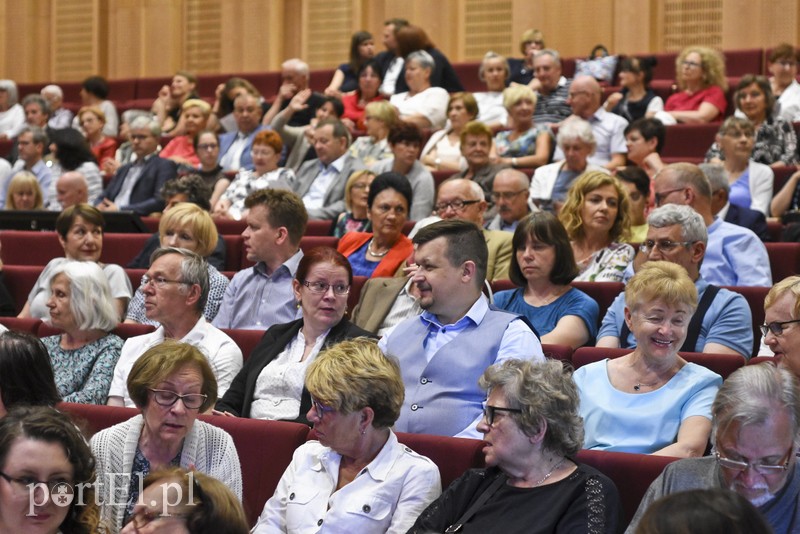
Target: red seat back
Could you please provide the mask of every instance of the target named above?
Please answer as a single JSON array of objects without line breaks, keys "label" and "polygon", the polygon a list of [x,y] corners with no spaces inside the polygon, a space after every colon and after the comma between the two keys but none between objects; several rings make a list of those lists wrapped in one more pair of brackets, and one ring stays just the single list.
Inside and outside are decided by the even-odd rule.
[{"label": "red seat back", "polygon": [[481,440],[421,434],[397,433],[398,441],[418,453],[431,459],[438,467],[440,472],[442,488],[446,488],[457,478],[469,469],[484,467],[484,456],[482,450],[485,444]]},{"label": "red seat back", "polygon": [[[38,265],[16,265],[6,264],[3,269],[4,283],[14,301],[17,313],[21,311],[27,301],[29,294],[42,272],[44,266]],[[4,246],[3,252],[4,256],[6,251]],[[3,240],[4,245],[6,240]]]},{"label": "red seat back", "polygon": [[[764,322],[764,301],[766,296],[770,289],[769,287],[761,287],[755,286],[751,287],[743,286],[723,286],[729,290],[741,294],[746,300],[751,311],[754,345],[752,354],[754,357],[757,353],[760,345],[760,340],[761,334],[759,328]],[[779,280],[773,279],[777,282]]]},{"label": "red seat back", "polygon": [[558,360],[564,363],[571,363],[571,361],[573,350],[570,346],[554,344],[542,344],[543,352],[546,358]]},{"label": "red seat back", "polygon": [[242,351],[243,358],[246,363],[256,345],[260,342],[264,334],[264,330],[225,329],[224,329],[221,330],[230,337]]},{"label": "red seat back", "polygon": [[599,307],[598,322],[598,327],[610,306],[616,298],[625,288],[624,284],[617,282],[587,282],[575,281],[570,284],[576,288],[582,291],[591,297],[597,302]]},{"label": "red seat back", "polygon": [[4,325],[10,330],[20,331],[37,335],[40,327],[43,324],[41,320],[32,318],[2,317],[0,317],[0,324]]},{"label": "red seat back", "polygon": [[800,243],[794,242],[785,242],[771,243],[769,242],[765,244],[769,258],[773,282],[777,283],[787,277],[800,273]]}]

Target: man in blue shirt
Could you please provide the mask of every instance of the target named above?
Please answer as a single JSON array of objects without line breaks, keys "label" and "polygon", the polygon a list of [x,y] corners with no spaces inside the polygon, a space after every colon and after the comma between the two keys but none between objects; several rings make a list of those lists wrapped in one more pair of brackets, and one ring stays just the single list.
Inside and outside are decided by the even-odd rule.
[{"label": "man in blue shirt", "polygon": [[412,280],[419,290],[419,305],[425,311],[419,316],[409,318],[400,323],[381,340],[379,345],[386,355],[398,358],[406,389],[405,398],[400,417],[395,425],[396,431],[478,438],[476,426],[482,417],[482,405],[486,394],[478,387],[478,378],[488,366],[512,358],[544,360],[540,342],[525,320],[517,315],[491,307],[481,291],[485,278],[488,251],[481,229],[472,222],[454,219],[434,223],[420,230],[413,239],[416,249],[413,257],[417,268]]},{"label": "man in blue shirt", "polygon": [[[708,234],[702,217],[690,207],[668,204],[653,211],[648,218],[648,234],[634,263],[638,264],[648,261],[668,261],[683,266],[697,287],[699,304],[688,330],[687,341],[681,349],[688,352],[724,353],[739,354],[748,359],[752,353],[754,335],[751,324],[751,312],[745,298],[740,294],[721,288],[709,291],[710,285],[700,273],[700,266],[704,261]],[[603,320],[598,336],[597,346],[633,348],[637,345],[635,338],[625,326],[624,313],[624,293],[618,296],[609,308]]]}]

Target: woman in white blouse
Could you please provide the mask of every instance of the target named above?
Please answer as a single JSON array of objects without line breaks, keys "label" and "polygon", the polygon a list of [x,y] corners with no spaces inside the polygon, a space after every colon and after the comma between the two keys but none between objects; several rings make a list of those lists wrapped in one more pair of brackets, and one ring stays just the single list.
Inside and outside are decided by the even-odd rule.
[{"label": "woman in white blouse", "polygon": [[440,87],[432,87],[430,79],[435,63],[433,58],[427,51],[419,50],[408,55],[405,62],[405,80],[410,90],[391,96],[390,103],[396,107],[402,120],[413,123],[421,128],[441,129],[445,124],[445,113],[449,97],[447,91]]},{"label": "woman in white blouse", "polygon": [[293,283],[294,293],[303,318],[270,327],[226,392],[216,405],[215,414],[274,420],[289,420],[309,424],[306,415],[312,404],[309,393],[303,386],[306,369],[323,348],[343,340],[361,336],[375,337],[370,333],[357,327],[344,318],[348,296],[352,282],[352,269],[347,259],[331,247],[317,247],[305,254],[299,263]]}]

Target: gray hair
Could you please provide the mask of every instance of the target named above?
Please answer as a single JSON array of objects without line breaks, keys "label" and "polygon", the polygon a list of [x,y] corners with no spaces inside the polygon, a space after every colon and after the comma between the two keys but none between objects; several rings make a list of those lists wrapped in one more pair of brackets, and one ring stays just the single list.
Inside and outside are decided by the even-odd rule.
[{"label": "gray hair", "polygon": [[298,58],[292,58],[285,61],[281,64],[282,69],[286,69],[293,70],[304,76],[308,79],[309,73],[309,67],[307,63]]},{"label": "gray hair", "polygon": [[121,115],[121,121],[130,125],[134,120],[140,117],[143,117],[152,119],[152,115],[149,111],[134,109],[130,109],[125,111]]},{"label": "gray hair", "polygon": [[101,330],[108,333],[118,325],[118,316],[107,277],[100,267],[95,262],[85,262],[69,261],[58,267],[50,279],[50,285],[57,275],[62,274],[69,280],[70,292],[70,310],[77,325],[80,330]]},{"label": "gray hair", "polygon": [[723,166],[718,164],[703,163],[698,166],[708,179],[711,187],[712,194],[719,190],[725,190],[728,194],[730,191],[730,184],[727,175]]},{"label": "gray hair", "polygon": [[488,51],[484,56],[479,67],[478,75],[480,80],[485,82],[484,76],[485,72],[485,65],[487,61],[495,59],[501,60],[505,69],[506,75],[506,82],[510,76],[510,68],[506,57],[497,53],[493,51]]},{"label": "gray hair", "polygon": [[162,247],[155,250],[152,254],[150,260],[151,265],[160,257],[170,254],[176,254],[182,256],[181,271],[181,279],[185,284],[192,285],[198,285],[201,290],[201,296],[197,303],[197,310],[202,314],[208,298],[210,287],[207,261],[199,255],[186,249],[173,247]]},{"label": "gray hair", "polygon": [[675,225],[680,225],[682,230],[681,234],[684,241],[696,242],[699,241],[707,245],[708,237],[708,232],[704,221],[701,215],[688,205],[667,204],[653,210],[647,218],[647,224],[653,228],[662,228]]},{"label": "gray hair", "polygon": [[30,104],[35,104],[39,106],[43,114],[50,116],[51,111],[48,103],[46,99],[40,94],[34,94],[36,93],[27,95],[23,98],[22,103],[23,108]]},{"label": "gray hair", "polygon": [[541,429],[542,423],[546,425],[543,447],[557,454],[564,455],[574,455],[582,448],[584,439],[583,421],[578,411],[580,399],[577,386],[571,376],[565,371],[561,362],[552,360],[539,363],[518,359],[511,359],[487,368],[479,380],[480,387],[490,393],[496,388],[500,388],[510,408],[521,409],[522,413],[510,413],[524,434],[529,436],[538,433]]},{"label": "gray hair", "polygon": [[40,92],[43,95],[48,94],[52,94],[58,97],[63,99],[63,91],[60,86],[52,84],[44,86]]},{"label": "gray hair", "polygon": [[10,107],[18,103],[18,89],[16,84],[13,80],[7,79],[0,79],[0,91],[6,91],[8,94],[8,103]]},{"label": "gray hair", "polygon": [[558,131],[557,136],[557,144],[563,151],[563,143],[567,140],[575,139],[585,143],[592,147],[592,154],[595,150],[597,145],[596,139],[593,133],[592,127],[589,122],[577,117],[572,117],[563,122]]},{"label": "gray hair", "polygon": [[42,128],[37,126],[24,126],[20,131],[18,135],[22,135],[24,133],[32,133],[33,144],[42,144],[46,147],[48,145],[49,141],[46,131]]},{"label": "gray hair", "polygon": [[485,201],[485,193],[482,187],[476,182],[472,180],[467,180],[472,196],[476,199],[481,201]]},{"label": "gray hair", "polygon": [[435,66],[435,62],[432,56],[427,52],[423,50],[417,50],[417,51],[410,53],[405,60],[406,62],[415,61],[423,68],[432,70]]},{"label": "gray hair", "polygon": [[792,372],[786,369],[767,362],[756,365],[747,365],[737,370],[726,379],[719,390],[712,406],[712,443],[716,444],[716,439],[720,432],[725,432],[731,424],[736,423],[743,427],[763,424],[780,409],[786,410],[791,422],[792,434],[796,443],[798,435],[798,426],[800,422],[800,384]]},{"label": "gray hair", "polygon": [[556,65],[561,66],[560,54],[556,50],[550,49],[544,49],[535,53],[534,58],[546,55],[552,57]]},{"label": "gray hair", "polygon": [[140,116],[135,118],[130,124],[130,129],[147,129],[155,138],[159,139],[162,132],[161,127],[157,120],[148,115],[149,116]]}]

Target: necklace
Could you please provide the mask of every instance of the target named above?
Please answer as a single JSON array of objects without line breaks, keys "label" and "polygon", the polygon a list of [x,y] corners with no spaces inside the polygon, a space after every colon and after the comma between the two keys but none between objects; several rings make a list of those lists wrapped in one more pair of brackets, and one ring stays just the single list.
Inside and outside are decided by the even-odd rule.
[{"label": "necklace", "polygon": [[637,384],[633,386],[633,389],[638,392],[641,388],[643,386],[648,387],[652,387],[659,383],[658,382],[657,380],[656,382],[650,383],[637,383]]},{"label": "necklace", "polygon": [[378,253],[374,252],[372,247],[374,239],[371,239],[368,245],[368,250],[369,254],[375,257],[381,258],[387,255],[390,249],[391,248],[387,248],[387,250],[381,253]]},{"label": "necklace", "polygon": [[543,478],[534,484],[534,487],[541,485],[543,483],[552,476],[553,473],[559,469],[566,459],[567,458],[563,458],[546,474],[545,474]]}]

